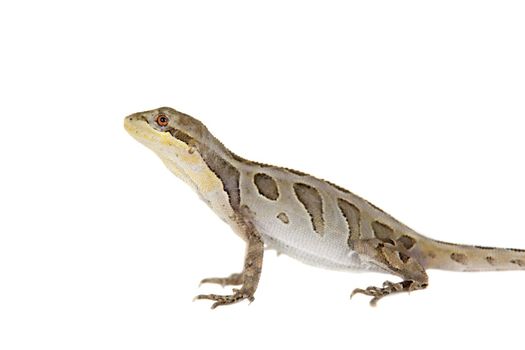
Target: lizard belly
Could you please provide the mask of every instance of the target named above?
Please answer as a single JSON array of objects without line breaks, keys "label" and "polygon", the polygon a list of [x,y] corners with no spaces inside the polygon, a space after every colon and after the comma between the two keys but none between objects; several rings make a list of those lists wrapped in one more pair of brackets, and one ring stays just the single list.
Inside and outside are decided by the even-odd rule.
[{"label": "lizard belly", "polygon": [[288,216],[289,223],[285,223],[278,219],[276,215],[256,215],[254,222],[257,229],[261,234],[267,249],[273,249],[280,253],[285,254],[300,261],[313,266],[336,270],[371,271],[381,271],[380,267],[369,262],[369,259],[361,256],[350,248],[347,242],[348,237],[340,231],[328,228],[322,236],[312,231],[310,221],[305,219],[303,215],[298,215],[289,211]]},{"label": "lizard belly", "polygon": [[[242,205],[249,208],[250,220],[261,235],[267,248],[289,256],[310,265],[329,269],[344,270],[383,271],[367,257],[363,256],[352,250],[348,243],[349,231],[347,223],[342,215],[332,194],[328,192],[320,193],[324,198],[322,212],[322,231],[317,229],[312,215],[299,200],[292,183],[288,182],[281,170],[265,168],[265,173],[275,181],[272,188],[272,182],[266,183],[266,190],[278,187],[274,192],[269,191],[265,193],[265,188],[258,188],[255,183],[255,176],[247,171],[241,178],[240,184]],[[281,186],[277,186],[277,182],[281,183]]]}]

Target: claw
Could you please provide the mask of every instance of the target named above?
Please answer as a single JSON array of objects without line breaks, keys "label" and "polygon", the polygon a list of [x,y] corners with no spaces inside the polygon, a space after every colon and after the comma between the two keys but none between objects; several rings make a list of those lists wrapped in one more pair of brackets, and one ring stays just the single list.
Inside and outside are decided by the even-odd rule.
[{"label": "claw", "polygon": [[351,299],[355,296],[353,295],[360,294],[366,294],[366,291],[362,289],[357,288],[355,289],[354,289],[350,296],[350,300]]},{"label": "claw", "polygon": [[226,284],[225,279],[223,278],[206,278],[202,280],[201,280],[199,284],[199,288],[204,284],[218,284],[222,286],[224,288]]},{"label": "claw", "polygon": [[229,276],[230,277],[218,278],[219,277],[207,278],[200,281],[199,288],[203,284],[209,283],[214,284],[218,284],[224,287],[227,285],[241,285],[243,282],[243,275],[240,273],[236,273]]},{"label": "claw", "polygon": [[375,297],[371,299],[369,303],[371,307],[375,307],[377,306],[377,302],[382,298],[379,297]]}]

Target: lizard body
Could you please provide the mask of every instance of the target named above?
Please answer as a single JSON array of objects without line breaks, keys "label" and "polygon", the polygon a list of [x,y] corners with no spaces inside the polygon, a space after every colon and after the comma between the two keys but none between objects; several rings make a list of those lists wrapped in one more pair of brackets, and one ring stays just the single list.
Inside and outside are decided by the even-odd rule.
[{"label": "lizard body", "polygon": [[192,187],[198,194],[247,244],[247,249],[243,271],[224,278],[207,278],[201,282],[242,286],[230,295],[199,295],[196,299],[209,299],[215,301],[212,307],[229,304],[245,299],[253,300],[261,272],[265,248],[274,249],[311,265],[340,270],[367,270],[393,274],[402,278],[401,282],[385,282],[382,287],[371,287],[356,290],[351,294],[360,293],[372,296],[371,305],[388,294],[424,289],[428,286],[427,269],[441,269],[458,271],[509,270],[525,270],[525,250],[460,245],[433,240],[419,234],[364,199],[334,184],[294,170],[254,162],[241,158],[230,151],[198,120],[168,107],[158,109],[132,114],[125,119],[125,128],[135,138],[156,153],[173,173]]}]

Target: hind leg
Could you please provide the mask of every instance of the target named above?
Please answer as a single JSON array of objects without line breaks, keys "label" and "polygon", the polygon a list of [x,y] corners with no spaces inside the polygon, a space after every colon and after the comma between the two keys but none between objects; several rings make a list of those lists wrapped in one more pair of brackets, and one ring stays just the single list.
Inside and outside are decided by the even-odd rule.
[{"label": "hind leg", "polygon": [[379,287],[371,286],[365,289],[355,288],[351,295],[352,298],[356,294],[364,294],[373,297],[370,301],[370,306],[376,306],[378,301],[382,298],[388,295],[396,293],[407,292],[424,289],[429,283],[407,279],[401,282],[395,283],[389,282],[391,281],[386,281],[383,283],[383,287]]},{"label": "hind leg", "polygon": [[424,269],[418,261],[410,256],[404,248],[375,239],[368,240],[357,240],[353,242],[353,246],[356,252],[370,259],[371,262],[381,267],[386,271],[401,277],[403,281],[396,283],[385,281],[382,287],[378,287],[372,286],[365,289],[356,289],[352,292],[351,297],[357,294],[364,294],[372,297],[370,304],[374,307],[380,299],[388,295],[398,293],[407,292],[424,289],[428,286],[428,277]]}]

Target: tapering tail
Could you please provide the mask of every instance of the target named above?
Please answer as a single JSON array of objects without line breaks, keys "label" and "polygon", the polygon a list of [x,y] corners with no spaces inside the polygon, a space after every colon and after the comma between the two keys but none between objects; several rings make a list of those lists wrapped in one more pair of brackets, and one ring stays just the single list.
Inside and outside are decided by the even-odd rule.
[{"label": "tapering tail", "polygon": [[525,250],[512,248],[498,248],[478,246],[462,245],[438,241],[427,238],[417,244],[414,249],[422,265],[428,269],[437,269],[455,271],[491,271],[514,270],[525,270]]}]

